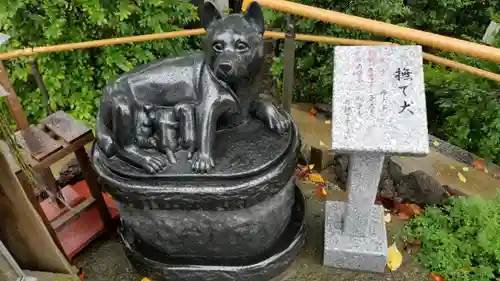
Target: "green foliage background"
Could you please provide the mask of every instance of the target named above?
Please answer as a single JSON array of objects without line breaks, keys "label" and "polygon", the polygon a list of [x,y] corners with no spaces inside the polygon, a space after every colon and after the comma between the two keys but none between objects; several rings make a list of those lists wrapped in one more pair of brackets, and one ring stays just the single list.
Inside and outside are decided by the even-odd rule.
[{"label": "green foliage background", "polygon": [[[0,0],[0,32],[8,34],[12,37],[7,46],[0,51],[11,49],[104,39],[110,38],[181,30],[185,26],[198,20],[198,10],[187,1],[177,0]],[[36,57],[49,93],[51,110],[65,110],[93,127],[102,89],[106,82],[122,72],[130,70],[136,65],[149,62],[157,58],[175,55],[188,51],[197,46],[197,38],[177,38],[173,39],[63,52],[40,55]],[[27,63],[27,58],[6,61],[12,81],[30,121],[34,122],[46,115],[40,95]]]},{"label": "green foliage background", "polygon": [[490,281],[500,279],[500,240],[498,236],[500,229],[500,197],[495,200],[484,200],[478,197],[470,197],[458,198],[454,197],[442,208],[435,207],[427,208],[423,214],[409,221],[405,227],[404,239],[408,241],[420,241],[422,246],[416,255],[420,262],[428,269],[441,275],[450,281]]},{"label": "green foliage background", "polygon": [[[178,30],[198,20],[197,9],[187,1],[176,0],[0,0],[0,31],[13,37],[1,51],[26,47],[95,40],[114,37],[164,32]],[[55,53],[37,56],[41,72],[48,88],[52,110],[63,110],[93,126],[101,91],[106,82],[122,72],[127,71],[136,65],[150,62],[156,58],[175,55],[197,48],[199,38],[179,38],[167,40]],[[445,139],[465,149],[500,163],[500,106],[498,102],[499,84],[485,79],[428,63],[425,67],[430,130],[432,134]],[[355,15],[474,41],[480,40],[491,18],[499,21],[500,1],[476,0],[299,0],[304,4],[344,12]],[[296,62],[296,85],[293,100],[323,103],[331,101],[332,82],[333,45],[297,41]],[[29,70],[27,58],[5,62],[30,121],[35,122],[46,114],[39,92]],[[383,40],[406,44],[407,42],[320,22],[298,18],[296,32],[358,39]],[[437,53],[442,56],[500,73],[500,65],[449,53]],[[265,16],[268,26],[282,30],[284,26],[284,14],[265,9]],[[280,94],[283,72],[283,56],[274,59],[271,70]],[[426,48],[427,52],[436,53],[433,49]],[[494,44],[500,48],[500,40]]]},{"label": "green foliage background", "polygon": [[[499,83],[437,65],[427,64],[425,68],[426,91],[428,103],[428,118],[431,133],[465,149],[500,164],[500,122]],[[476,0],[355,0],[348,1],[338,0],[299,0],[300,3],[333,10],[390,23],[477,42],[481,39],[491,19],[499,19],[500,1]],[[332,94],[333,45],[304,42],[297,42],[296,61],[296,84],[294,88],[294,100],[317,103],[330,103]],[[302,33],[356,39],[390,41],[403,44],[410,43],[357,30],[344,28],[340,26],[297,18],[297,33]],[[500,65],[458,55],[441,52],[424,47],[424,51],[445,57],[500,74]],[[283,70],[283,56],[274,59],[272,71],[280,95]],[[284,29],[284,15],[271,11],[266,11],[268,25],[277,29]],[[496,41],[495,46],[500,47],[500,40]]]}]

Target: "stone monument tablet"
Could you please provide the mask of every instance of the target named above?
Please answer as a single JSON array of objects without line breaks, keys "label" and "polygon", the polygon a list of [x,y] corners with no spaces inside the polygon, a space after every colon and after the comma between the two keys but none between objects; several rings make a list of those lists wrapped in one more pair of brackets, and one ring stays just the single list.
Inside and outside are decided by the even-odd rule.
[{"label": "stone monument tablet", "polygon": [[347,182],[348,202],[330,201],[326,203],[324,265],[348,269],[378,272],[384,272],[387,261],[387,239],[382,207],[374,204],[385,156],[393,154],[425,155],[429,152],[426,113],[426,106],[423,75],[422,52],[420,46],[364,46],[360,47],[336,47],[335,52],[332,139],[332,147],[337,152],[350,154],[349,163],[349,172]]},{"label": "stone monument tablet", "polygon": [[335,49],[334,81],[332,139],[332,145],[338,152],[353,152],[364,151],[390,153],[415,154],[428,154],[428,139],[422,53],[420,46],[368,46],[350,47],[342,46]]}]

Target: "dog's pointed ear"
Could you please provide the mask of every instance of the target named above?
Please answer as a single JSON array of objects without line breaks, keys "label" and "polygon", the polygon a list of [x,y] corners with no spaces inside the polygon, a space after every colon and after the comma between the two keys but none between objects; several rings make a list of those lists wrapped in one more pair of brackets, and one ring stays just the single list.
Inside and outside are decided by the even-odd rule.
[{"label": "dog's pointed ear", "polygon": [[262,34],[265,32],[265,26],[263,13],[261,7],[256,1],[252,1],[248,7],[245,15],[245,19],[250,22],[259,33]]},{"label": "dog's pointed ear", "polygon": [[200,12],[200,18],[202,25],[205,29],[209,29],[208,28],[213,22],[222,18],[222,14],[219,10],[215,4],[210,1],[206,1],[203,6],[202,10]]}]

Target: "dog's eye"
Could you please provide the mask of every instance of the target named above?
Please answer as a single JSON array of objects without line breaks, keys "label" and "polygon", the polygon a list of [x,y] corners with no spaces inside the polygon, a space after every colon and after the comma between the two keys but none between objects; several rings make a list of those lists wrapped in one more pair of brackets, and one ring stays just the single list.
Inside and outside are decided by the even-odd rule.
[{"label": "dog's eye", "polygon": [[248,49],[249,48],[248,44],[247,44],[244,42],[240,42],[242,41],[236,43],[236,49],[239,51],[244,51]]},{"label": "dog's eye", "polygon": [[224,49],[224,44],[221,42],[215,42],[212,46],[214,50],[214,51],[218,52],[222,52]]}]

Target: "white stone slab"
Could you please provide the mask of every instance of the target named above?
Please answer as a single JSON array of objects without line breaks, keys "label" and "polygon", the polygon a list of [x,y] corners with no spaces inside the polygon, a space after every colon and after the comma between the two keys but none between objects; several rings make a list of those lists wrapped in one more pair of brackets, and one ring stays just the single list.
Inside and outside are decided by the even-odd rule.
[{"label": "white stone slab", "polygon": [[377,152],[393,154],[402,154],[425,155],[429,152],[422,52],[421,46],[337,46],[335,50],[333,88],[332,147],[335,151],[343,153],[356,152]]}]

